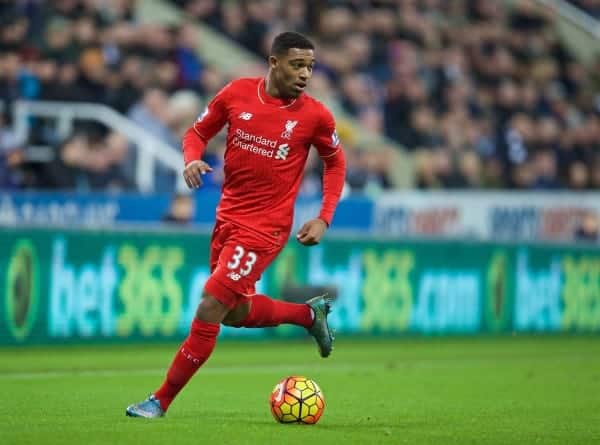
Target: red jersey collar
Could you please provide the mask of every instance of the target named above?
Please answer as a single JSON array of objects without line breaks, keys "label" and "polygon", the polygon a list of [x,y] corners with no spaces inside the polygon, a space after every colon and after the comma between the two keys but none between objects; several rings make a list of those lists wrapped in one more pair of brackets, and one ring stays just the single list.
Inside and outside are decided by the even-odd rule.
[{"label": "red jersey collar", "polygon": [[286,108],[292,105],[301,97],[303,93],[297,98],[291,99],[287,99],[275,97],[268,94],[266,90],[266,82],[264,77],[259,80],[257,92],[260,101],[265,104],[269,104],[277,106],[281,108]]}]

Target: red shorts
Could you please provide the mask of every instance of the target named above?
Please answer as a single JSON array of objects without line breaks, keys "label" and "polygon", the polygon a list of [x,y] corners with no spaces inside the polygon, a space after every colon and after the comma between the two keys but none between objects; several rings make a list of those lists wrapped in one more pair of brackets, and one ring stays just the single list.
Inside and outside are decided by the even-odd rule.
[{"label": "red shorts", "polygon": [[212,235],[211,244],[210,261],[211,275],[205,285],[205,291],[227,306],[232,308],[255,294],[255,284],[260,278],[263,272],[282,250],[283,246],[257,233],[229,222],[217,221]]}]

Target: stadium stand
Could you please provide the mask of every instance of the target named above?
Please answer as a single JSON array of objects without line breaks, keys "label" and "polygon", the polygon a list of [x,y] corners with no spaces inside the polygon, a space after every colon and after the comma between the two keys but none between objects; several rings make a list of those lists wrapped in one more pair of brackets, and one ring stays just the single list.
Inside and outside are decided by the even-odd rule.
[{"label": "stadium stand", "polygon": [[[178,26],[138,22],[135,1],[104,2],[60,0],[54,2],[32,1],[2,2],[0,11],[3,26],[0,38],[0,97],[4,104],[0,141],[2,186],[19,188],[140,189],[134,173],[138,151],[121,134],[96,123],[78,122],[67,139],[59,137],[49,118],[34,118],[27,141],[13,131],[11,105],[17,99],[87,102],[102,103],[123,114],[155,138],[178,150],[180,133],[201,109],[203,99],[211,96],[233,76],[261,74],[258,68],[242,64],[237,71],[225,72],[202,56],[207,52],[196,25],[205,26],[263,59],[272,35],[286,28],[308,33],[318,42],[319,60],[311,91],[318,96],[332,96],[359,126],[341,124],[340,133],[349,154],[349,185],[355,190],[388,189],[401,185],[395,156],[408,150],[415,167],[414,187],[422,188],[596,189],[600,187],[600,58],[585,66],[558,36],[552,11],[531,0],[516,1],[512,10],[500,3],[481,0],[427,1],[290,1],[258,0],[222,2],[211,0],[174,0],[170,3],[186,13],[187,20]],[[175,190],[174,171],[156,165],[154,188],[161,190]],[[364,130],[395,142],[377,150],[360,139]],[[304,189],[318,187],[318,163],[311,163]],[[210,157],[218,164],[222,142],[212,143]],[[574,2],[592,9],[595,2]]]},{"label": "stadium stand", "polygon": [[552,12],[531,1],[516,2],[515,9],[508,11],[501,2],[478,1],[314,2],[301,1],[287,2],[278,21],[278,1],[250,1],[245,8],[234,1],[221,8],[215,1],[174,1],[191,15],[217,29],[250,50],[264,57],[270,36],[282,28],[292,28],[315,35],[319,43],[321,64],[317,72],[331,85],[339,85],[338,93],[345,110],[371,129],[383,133],[415,153],[417,175],[416,186],[420,188],[513,188],[517,189],[596,188],[600,186],[598,145],[599,135],[597,70],[587,68],[576,59],[555,33]]}]

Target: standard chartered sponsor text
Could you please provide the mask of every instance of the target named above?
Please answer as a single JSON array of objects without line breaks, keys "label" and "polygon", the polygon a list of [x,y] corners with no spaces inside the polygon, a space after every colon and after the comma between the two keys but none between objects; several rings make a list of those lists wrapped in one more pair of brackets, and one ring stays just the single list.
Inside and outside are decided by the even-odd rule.
[{"label": "standard chartered sponsor text", "polygon": [[274,149],[277,145],[277,141],[265,138],[261,136],[248,133],[238,128],[236,131],[232,141],[234,146],[236,146],[244,150],[267,157],[272,158],[274,154]]}]

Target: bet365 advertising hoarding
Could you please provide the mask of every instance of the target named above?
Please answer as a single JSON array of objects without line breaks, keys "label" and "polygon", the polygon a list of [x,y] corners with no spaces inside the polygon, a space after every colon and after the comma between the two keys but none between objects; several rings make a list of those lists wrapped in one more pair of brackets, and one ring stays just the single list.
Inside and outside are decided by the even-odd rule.
[{"label": "bet365 advertising hoarding", "polygon": [[[302,286],[332,286],[338,296],[330,323],[340,333],[387,335],[418,334],[475,334],[485,332],[600,332],[600,249],[554,246],[427,241],[416,242],[330,237],[320,245],[308,248],[291,241],[258,284],[258,292],[278,297]],[[186,335],[209,271],[208,263],[209,235],[178,232],[66,231],[3,229],[0,233],[0,287],[3,296],[0,306],[0,344],[19,344],[159,340],[180,339]],[[294,327],[279,327],[274,329],[223,329],[221,336],[285,336],[302,334],[302,330]]]}]

